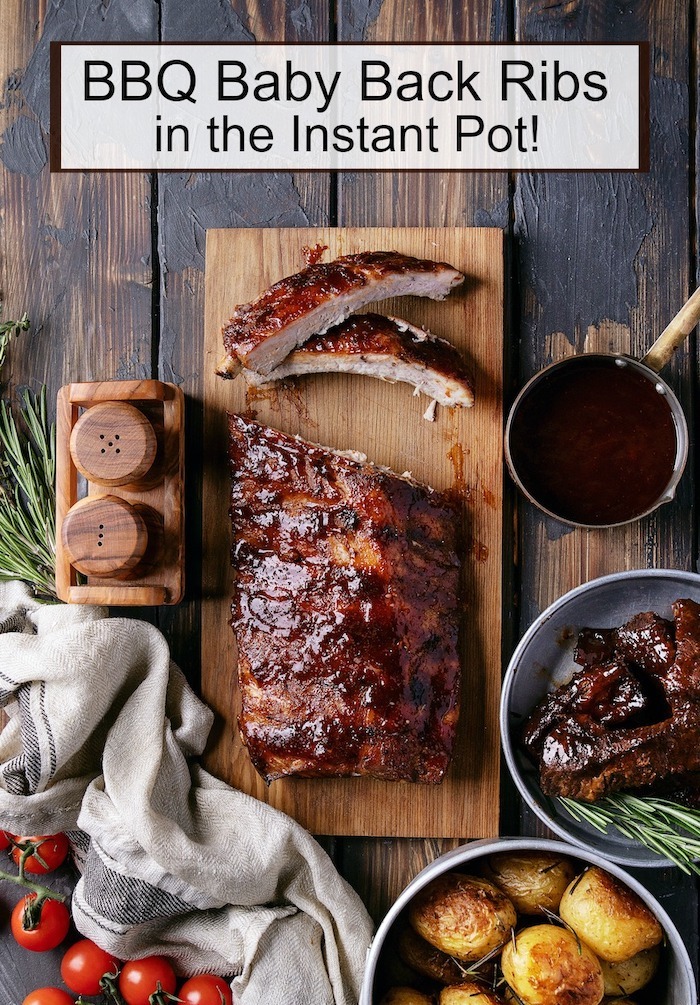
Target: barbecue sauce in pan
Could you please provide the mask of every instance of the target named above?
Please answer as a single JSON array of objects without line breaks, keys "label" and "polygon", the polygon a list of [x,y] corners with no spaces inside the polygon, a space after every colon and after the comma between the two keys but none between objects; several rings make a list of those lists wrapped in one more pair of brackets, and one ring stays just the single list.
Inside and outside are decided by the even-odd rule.
[{"label": "barbecue sauce in pan", "polygon": [[568,522],[592,525],[616,524],[631,520],[653,507],[663,494],[673,474],[677,446],[675,425],[667,398],[656,390],[655,383],[630,366],[620,366],[613,358],[581,356],[574,365],[562,366],[542,378],[524,397],[513,418],[510,441],[512,463],[526,491],[545,508]]}]

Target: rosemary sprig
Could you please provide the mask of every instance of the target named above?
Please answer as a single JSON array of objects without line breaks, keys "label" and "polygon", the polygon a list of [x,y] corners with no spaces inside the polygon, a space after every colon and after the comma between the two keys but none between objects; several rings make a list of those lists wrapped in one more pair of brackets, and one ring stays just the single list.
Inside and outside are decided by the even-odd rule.
[{"label": "rosemary sprig", "polygon": [[[19,335],[22,331],[26,331],[29,327],[29,319],[27,313],[25,312],[20,320],[11,320],[0,323],[0,370],[5,362],[8,347],[11,340]],[[0,310],[2,305],[0,303]]]},{"label": "rosemary sprig", "polygon": [[608,833],[610,827],[671,861],[686,874],[700,874],[700,811],[666,799],[649,796],[637,796],[626,793],[618,793],[606,797],[593,804],[563,797],[558,800],[566,811],[577,821],[586,823],[603,833]]},{"label": "rosemary sprig", "polygon": [[[30,584],[37,594],[55,597],[55,430],[47,415],[46,388],[42,387],[38,395],[25,389],[17,415],[7,401],[0,401],[0,580],[20,579]],[[20,321],[6,322],[0,325],[0,367],[4,361],[9,341],[30,325],[26,313]]]}]

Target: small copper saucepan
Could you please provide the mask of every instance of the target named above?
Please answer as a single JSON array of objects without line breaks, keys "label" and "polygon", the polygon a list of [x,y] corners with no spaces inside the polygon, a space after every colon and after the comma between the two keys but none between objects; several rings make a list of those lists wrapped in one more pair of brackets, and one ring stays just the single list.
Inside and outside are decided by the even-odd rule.
[{"label": "small copper saucepan", "polygon": [[700,293],[697,289],[641,361],[623,354],[583,353],[552,364],[533,376],[518,394],[509,413],[505,430],[505,459],[512,478],[527,498],[550,516],[565,524],[587,528],[613,527],[639,519],[673,498],[688,455],[688,428],[681,405],[671,388],[658,374],[700,319]]}]

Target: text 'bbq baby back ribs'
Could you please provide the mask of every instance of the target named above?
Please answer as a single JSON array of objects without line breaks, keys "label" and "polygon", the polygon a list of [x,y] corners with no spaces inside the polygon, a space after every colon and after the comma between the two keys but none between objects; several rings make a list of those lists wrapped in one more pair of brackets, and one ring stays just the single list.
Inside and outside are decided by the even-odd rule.
[{"label": "text 'bbq baby back ribs'", "polygon": [[234,585],[232,623],[239,649],[240,731],[254,766],[267,781],[286,775],[319,776],[367,775],[386,780],[440,782],[450,762],[457,722],[460,669],[458,656],[459,594],[458,523],[456,511],[446,499],[411,480],[236,416],[229,415]]},{"label": "text 'bbq baby back ribs'", "polygon": [[650,612],[637,615],[619,629],[582,630],[575,658],[585,667],[539,704],[528,721],[524,734],[525,747],[539,764],[541,787],[546,794],[592,801],[616,791],[673,792],[698,790],[700,780],[700,606],[690,599],[678,599],[673,606],[674,622],[670,622]]}]

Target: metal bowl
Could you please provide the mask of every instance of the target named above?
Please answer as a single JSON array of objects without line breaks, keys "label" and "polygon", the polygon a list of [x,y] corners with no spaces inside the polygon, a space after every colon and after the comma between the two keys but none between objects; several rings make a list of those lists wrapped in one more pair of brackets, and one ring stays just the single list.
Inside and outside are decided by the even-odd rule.
[{"label": "metal bowl", "polygon": [[[697,996],[693,968],[686,948],[670,917],[661,905],[640,882],[593,851],[581,852],[567,843],[533,838],[503,838],[498,840],[481,840],[455,849],[441,856],[419,873],[403,891],[388,912],[378,929],[368,954],[359,1005],[377,1005],[381,992],[381,971],[383,955],[386,951],[387,962],[393,955],[390,936],[395,924],[417,892],[439,875],[450,870],[473,871],[479,858],[503,851],[547,851],[570,856],[585,865],[597,865],[615,876],[638,894],[658,919],[665,932],[665,975],[657,979],[666,986],[655,999],[656,1005],[697,1005]],[[379,985],[375,998],[375,984]]]},{"label": "metal bowl", "polygon": [[[689,439],[688,426],[681,404],[669,384],[661,378],[657,372],[638,360],[620,353],[582,353],[551,364],[531,377],[518,394],[508,414],[504,436],[504,455],[509,474],[522,493],[545,514],[568,526],[587,528],[602,528],[619,526],[637,521],[673,499],[687,460]],[[597,360],[613,360],[617,366],[634,370],[654,385],[657,392],[665,398],[675,430],[676,440],[676,450],[673,469],[668,482],[655,502],[645,509],[619,522],[582,523],[557,513],[547,507],[529,490],[518,469],[512,451],[513,430],[520,418],[522,406],[527,398],[555,374],[581,366]]]},{"label": "metal bowl", "polygon": [[583,627],[611,627],[620,625],[639,612],[653,611],[662,616],[671,618],[671,604],[680,598],[690,598],[700,603],[700,576],[691,573],[667,570],[638,570],[624,572],[599,578],[570,591],[550,606],[530,627],[517,646],[507,670],[502,691],[500,719],[501,738],[507,764],[514,781],[524,799],[541,820],[556,834],[582,848],[593,848],[611,860],[627,866],[662,867],[672,863],[614,830],[604,834],[586,824],[574,821],[556,800],[549,800],[540,790],[537,770],[518,746],[519,728],[535,706],[546,694],[570,679],[577,666],[573,660],[573,650],[578,630]]}]

